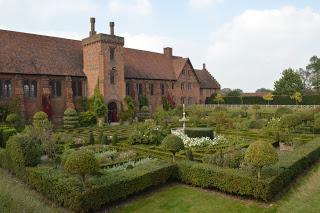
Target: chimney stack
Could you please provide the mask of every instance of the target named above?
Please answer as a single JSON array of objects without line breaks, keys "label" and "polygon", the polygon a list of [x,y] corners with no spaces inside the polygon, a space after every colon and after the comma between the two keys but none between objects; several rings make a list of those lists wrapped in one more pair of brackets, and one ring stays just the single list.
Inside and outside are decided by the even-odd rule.
[{"label": "chimney stack", "polygon": [[207,64],[203,63],[203,70],[206,70],[206,65]]},{"label": "chimney stack", "polygon": [[172,53],[172,48],[170,47],[165,47],[164,50],[164,55],[168,57],[172,57],[173,56]]},{"label": "chimney stack", "polygon": [[110,28],[110,35],[114,35],[114,26],[115,26],[114,22],[110,22],[109,24]]},{"label": "chimney stack", "polygon": [[96,18],[92,17],[90,19],[91,26],[91,30],[89,34],[91,36],[96,34],[95,27],[95,19]]}]

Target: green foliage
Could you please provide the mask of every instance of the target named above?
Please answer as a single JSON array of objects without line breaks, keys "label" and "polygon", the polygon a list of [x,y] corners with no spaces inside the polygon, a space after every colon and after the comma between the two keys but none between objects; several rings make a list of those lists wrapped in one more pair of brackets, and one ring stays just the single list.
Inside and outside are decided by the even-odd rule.
[{"label": "green foliage", "polygon": [[80,126],[85,127],[91,126],[96,124],[96,119],[94,113],[90,111],[85,111],[87,112],[81,112],[79,118],[79,122]]},{"label": "green foliage", "polygon": [[98,81],[95,88],[94,92],[93,103],[93,111],[97,118],[98,117],[104,117],[108,110],[108,109],[104,101],[103,97],[100,92],[99,85],[99,81]]},{"label": "green foliage", "polygon": [[140,109],[144,106],[148,106],[149,105],[147,97],[143,95],[139,95],[139,105]]},{"label": "green foliage", "polygon": [[280,79],[274,83],[274,90],[275,94],[285,95],[289,95],[294,93],[297,92],[301,92],[303,88],[303,84],[299,74],[298,72],[290,68],[285,70],[284,70]]},{"label": "green foliage", "polygon": [[45,112],[41,111],[37,112],[36,112],[33,117],[33,125],[39,127],[37,126],[42,126],[43,123],[48,122],[48,116]]},{"label": "green foliage", "polygon": [[8,141],[9,137],[14,135],[18,133],[17,132],[15,128],[7,127],[0,127],[0,149],[1,147],[5,148],[6,146],[6,142]]},{"label": "green foliage", "polygon": [[0,168],[8,169],[7,160],[7,156],[6,151],[7,150],[0,148]]},{"label": "green foliage", "polygon": [[211,128],[185,128],[184,133],[185,131],[185,134],[192,138],[203,137],[208,137],[212,139],[213,139],[213,129]]},{"label": "green foliage", "polygon": [[170,179],[171,179],[176,170],[174,165],[158,160],[141,166],[126,170],[122,170],[118,172],[90,178],[87,182],[88,187],[84,188],[83,189],[81,181],[77,178],[68,175],[59,170],[46,167],[28,168],[26,174],[27,181],[32,187],[44,194],[58,204],[77,212],[89,212],[97,210],[103,206],[115,201],[127,198],[128,196],[148,188],[166,183]]},{"label": "green foliage", "polygon": [[256,119],[251,121],[250,120],[249,128],[254,129],[261,129],[265,127],[267,123],[267,120],[265,119]]},{"label": "green foliage", "polygon": [[220,150],[213,154],[205,155],[203,156],[202,161],[205,163],[212,164],[217,166],[235,168],[239,168],[244,158],[244,153],[242,150],[228,149],[224,151],[222,150]]},{"label": "green foliage", "polygon": [[281,107],[277,109],[275,113],[276,118],[277,117],[281,117],[286,114],[290,114],[293,113],[293,110],[287,107]]},{"label": "green foliage", "polygon": [[191,161],[195,160],[194,159],[194,158],[193,154],[191,150],[187,150],[186,153],[186,158]]},{"label": "green foliage", "polygon": [[93,133],[94,132],[90,132],[89,134],[88,143],[91,145],[95,144],[95,139]]},{"label": "green foliage", "polygon": [[62,154],[64,150],[63,144],[69,142],[67,136],[61,133],[54,133],[50,139],[42,143],[42,146],[45,153],[52,162],[57,165],[60,161],[61,160],[60,157]]},{"label": "green foliage", "polygon": [[115,145],[119,142],[118,135],[115,133],[112,137],[112,145]]},{"label": "green foliage", "polygon": [[102,144],[107,145],[109,144],[109,142],[108,138],[106,134],[103,134],[102,137]]},{"label": "green foliage", "polygon": [[72,108],[69,108],[65,110],[63,119],[64,123],[64,128],[71,129],[76,128],[79,124],[79,119],[78,114],[76,110]]},{"label": "green foliage", "polygon": [[182,140],[182,139],[174,135],[170,134],[171,135],[166,136],[163,140],[161,144],[162,148],[167,151],[171,152],[173,155],[173,161],[175,161],[175,154],[180,151],[184,149],[184,144]]},{"label": "green foliage", "polygon": [[299,105],[297,104],[302,102],[302,94],[300,92],[296,92],[291,96],[290,97],[291,99],[295,101],[296,105]]},{"label": "green foliage", "polygon": [[7,122],[13,126],[17,126],[18,122],[20,121],[20,117],[19,115],[15,113],[12,113],[8,115],[7,114],[6,121]]},{"label": "green foliage", "polygon": [[261,168],[265,166],[269,166],[275,164],[278,160],[278,155],[276,151],[272,146],[271,144],[264,141],[257,141],[255,142],[250,144],[250,145],[246,151],[245,156],[245,161],[250,165],[258,169],[259,169],[258,174],[258,178],[260,178],[260,172]]},{"label": "green foliage", "polygon": [[93,175],[97,173],[98,169],[99,168],[98,163],[93,153],[86,150],[78,150],[69,154],[66,161],[64,165],[64,170],[70,174],[79,175],[82,177],[83,181],[85,181],[85,176],[88,175]]},{"label": "green foliage", "polygon": [[160,144],[163,139],[166,135],[166,134],[165,130],[164,130],[155,124],[151,121],[148,121],[136,126],[134,132],[130,135],[129,142],[131,144],[153,144],[157,145]]},{"label": "green foliage", "polygon": [[18,176],[21,177],[24,175],[25,168],[26,166],[31,167],[35,166],[40,163],[42,150],[41,146],[39,141],[26,135],[22,134],[17,134],[19,135],[12,136],[8,141],[6,149],[8,164],[9,169]]}]

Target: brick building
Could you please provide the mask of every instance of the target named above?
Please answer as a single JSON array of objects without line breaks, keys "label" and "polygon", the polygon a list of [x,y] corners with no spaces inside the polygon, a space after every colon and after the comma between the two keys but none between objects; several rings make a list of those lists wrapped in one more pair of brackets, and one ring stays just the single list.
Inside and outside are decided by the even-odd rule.
[{"label": "brick building", "polygon": [[172,97],[176,104],[192,104],[205,103],[205,99],[221,87],[204,67],[200,70],[195,70],[188,58],[179,57],[172,54],[172,48],[166,47],[163,53],[158,53],[128,48],[124,47],[125,39],[114,34],[114,23],[110,22],[110,34],[96,33],[95,28],[95,18],[90,18],[91,29],[88,37],[80,41],[4,30],[0,30],[0,104],[7,101],[14,96],[19,98],[22,112],[29,118],[36,112],[41,110],[49,112],[53,120],[61,120],[64,110],[68,107],[74,107],[74,101],[76,97],[91,96],[98,81],[100,90],[110,111],[108,115],[110,121],[117,121],[125,95],[131,96],[138,105],[138,95],[144,95],[148,99],[150,110],[154,111],[157,107],[162,105],[162,97],[168,96]]}]

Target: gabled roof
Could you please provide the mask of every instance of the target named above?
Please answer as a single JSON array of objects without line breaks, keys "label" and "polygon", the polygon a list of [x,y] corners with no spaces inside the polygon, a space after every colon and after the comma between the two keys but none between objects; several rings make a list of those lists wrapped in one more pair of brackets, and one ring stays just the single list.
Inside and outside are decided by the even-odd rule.
[{"label": "gabled roof", "polygon": [[73,76],[86,76],[83,72],[83,67],[82,46],[81,41],[46,36],[24,33],[4,30],[0,30],[0,73],[29,74],[35,74]]},{"label": "gabled roof", "polygon": [[221,86],[220,85],[214,77],[205,69],[200,70],[196,69],[195,72],[199,80],[200,88],[203,89],[220,89]]},{"label": "gabled roof", "polygon": [[177,79],[185,65],[188,59],[174,56],[173,57],[169,57],[161,53],[157,53],[153,52],[128,48],[124,48],[124,58],[125,74],[125,78],[143,79],[166,80],[177,80]]}]

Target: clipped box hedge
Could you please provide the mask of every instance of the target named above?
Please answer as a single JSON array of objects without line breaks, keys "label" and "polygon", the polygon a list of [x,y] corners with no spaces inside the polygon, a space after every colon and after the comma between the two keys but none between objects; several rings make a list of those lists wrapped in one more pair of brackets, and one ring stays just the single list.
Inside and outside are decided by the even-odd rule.
[{"label": "clipped box hedge", "polygon": [[87,182],[87,187],[83,190],[81,180],[75,176],[70,176],[59,170],[47,167],[43,167],[27,168],[26,175],[27,182],[38,191],[41,192],[58,204],[78,212],[86,212],[98,209],[102,206],[116,200],[123,199],[130,195],[138,192],[155,185],[163,184],[173,177],[173,175],[177,169],[175,165],[159,160],[158,161],[141,165],[129,170],[124,170],[97,177],[90,178]]},{"label": "clipped box hedge", "polygon": [[213,129],[211,128],[185,128],[184,133],[185,131],[185,134],[192,138],[203,137],[208,137],[212,139],[213,139]]},{"label": "clipped box hedge", "polygon": [[195,163],[193,162],[180,162],[178,165],[178,179],[184,183],[205,188],[210,188],[217,189],[221,191],[239,195],[251,197],[267,201],[271,200],[276,195],[280,192],[297,176],[303,171],[320,158],[320,138],[317,138],[297,148],[289,154],[282,156],[277,164],[272,167],[273,171],[278,171],[277,175],[272,176],[268,175],[259,180],[253,175],[244,170],[218,167],[212,165]]},{"label": "clipped box hedge", "polygon": [[9,137],[14,135],[18,133],[17,132],[15,128],[9,127],[0,127],[0,147],[5,148],[6,146],[6,142],[8,141]]}]

